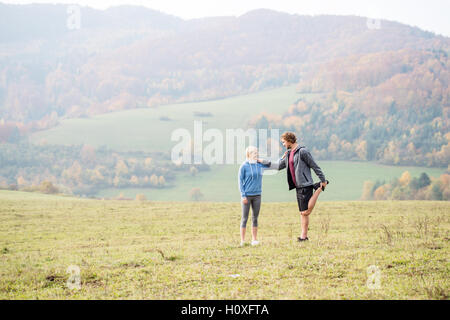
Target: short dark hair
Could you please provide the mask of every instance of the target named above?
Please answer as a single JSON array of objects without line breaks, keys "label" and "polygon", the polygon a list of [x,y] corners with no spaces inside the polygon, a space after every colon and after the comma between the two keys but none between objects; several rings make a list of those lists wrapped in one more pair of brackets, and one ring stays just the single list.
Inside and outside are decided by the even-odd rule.
[{"label": "short dark hair", "polygon": [[286,141],[292,143],[296,143],[297,141],[297,139],[295,133],[291,132],[286,132],[282,134],[281,138]]}]

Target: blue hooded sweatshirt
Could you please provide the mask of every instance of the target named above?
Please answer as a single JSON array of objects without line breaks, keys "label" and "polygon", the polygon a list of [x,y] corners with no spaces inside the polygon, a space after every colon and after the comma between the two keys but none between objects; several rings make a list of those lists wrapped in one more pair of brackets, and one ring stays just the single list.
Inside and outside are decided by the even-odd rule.
[{"label": "blue hooded sweatshirt", "polygon": [[251,163],[247,160],[240,166],[238,175],[239,189],[242,197],[252,196],[257,195],[261,195],[262,189],[262,180],[264,168],[269,168],[269,165],[264,165],[258,162],[256,163]]}]

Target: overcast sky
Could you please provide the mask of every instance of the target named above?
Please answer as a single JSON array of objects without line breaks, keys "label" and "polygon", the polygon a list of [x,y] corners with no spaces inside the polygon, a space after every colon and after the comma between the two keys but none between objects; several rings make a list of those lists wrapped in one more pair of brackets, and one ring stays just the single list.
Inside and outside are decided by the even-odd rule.
[{"label": "overcast sky", "polygon": [[379,19],[393,20],[450,37],[450,0],[223,0],[219,1],[211,0],[93,0],[42,0],[26,1],[18,0],[12,1],[0,0],[0,2],[20,4],[27,3],[54,3],[77,4],[102,9],[117,5],[126,4],[141,5],[186,19],[198,18],[202,17],[231,15],[238,16],[254,9],[265,8],[291,13],[311,15],[325,14],[348,15],[356,15]]}]

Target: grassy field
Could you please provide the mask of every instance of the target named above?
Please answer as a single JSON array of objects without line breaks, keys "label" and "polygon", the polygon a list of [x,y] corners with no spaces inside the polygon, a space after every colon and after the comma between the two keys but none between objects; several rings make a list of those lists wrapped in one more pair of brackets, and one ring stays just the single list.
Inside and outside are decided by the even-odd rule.
[{"label": "grassy field", "polygon": [[[236,203],[185,203],[91,200],[0,190],[0,299],[449,299],[449,258],[450,202],[319,202],[311,217],[310,239],[308,243],[296,243],[295,239],[299,232],[299,220],[295,203],[264,203],[260,216],[259,247],[239,247],[240,204]],[[69,265],[78,265],[81,271],[81,290],[71,290],[65,285],[69,275],[66,271]],[[378,289],[367,282],[375,276],[379,278]],[[378,271],[374,274],[367,273],[370,266]]]},{"label": "grassy field", "polygon": [[[238,165],[214,165],[209,172],[203,172],[194,177],[187,173],[177,175],[176,187],[164,189],[118,189],[114,188],[99,190],[97,197],[112,198],[123,192],[124,197],[135,198],[136,194],[144,194],[148,200],[169,201],[189,201],[191,188],[199,188],[204,195],[203,200],[208,201],[231,202],[239,201],[240,196],[237,183]],[[369,180],[375,182],[379,180],[391,181],[391,179],[400,177],[404,171],[409,171],[413,177],[419,177],[422,172],[426,172],[430,177],[438,177],[445,172],[447,168],[431,168],[379,165],[375,163],[365,162],[333,161],[317,161],[331,183],[321,198],[326,201],[347,200],[360,200],[364,181]],[[263,178],[263,200],[269,202],[278,202],[295,201],[296,197],[294,192],[289,192],[286,179],[286,171],[282,170],[274,175],[268,175]],[[319,181],[317,177],[313,174],[314,180]]]},{"label": "grassy field", "polygon": [[[97,146],[105,145],[112,149],[124,151],[136,150],[149,151],[169,151],[178,142],[171,142],[171,133],[178,128],[184,128],[193,133],[194,120],[203,120],[203,132],[212,127],[221,130],[237,128],[246,128],[248,120],[257,114],[264,111],[277,114],[281,114],[287,111],[289,107],[300,95],[296,93],[294,85],[271,90],[219,100],[190,103],[168,105],[152,108],[142,108],[99,115],[88,118],[67,119],[61,121],[60,125],[48,130],[36,132],[29,138],[32,143],[39,143],[44,140],[51,144],[71,145],[76,144],[87,144]],[[197,117],[194,112],[211,113],[212,117]],[[166,117],[171,120],[161,120],[161,117]]]}]

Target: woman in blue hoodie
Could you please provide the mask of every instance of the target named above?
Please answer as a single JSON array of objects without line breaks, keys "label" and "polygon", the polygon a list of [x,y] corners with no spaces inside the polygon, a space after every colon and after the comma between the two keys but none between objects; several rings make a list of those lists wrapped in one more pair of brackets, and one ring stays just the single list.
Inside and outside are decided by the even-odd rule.
[{"label": "woman in blue hoodie", "polygon": [[250,207],[252,208],[252,240],[251,245],[258,245],[257,237],[258,219],[261,203],[262,179],[264,168],[268,168],[270,166],[257,162],[258,156],[258,148],[251,146],[246,149],[246,160],[240,167],[238,176],[239,184],[239,188],[241,195],[242,214],[240,234],[241,236],[241,246],[245,246],[245,241],[246,227],[249,215]]}]

